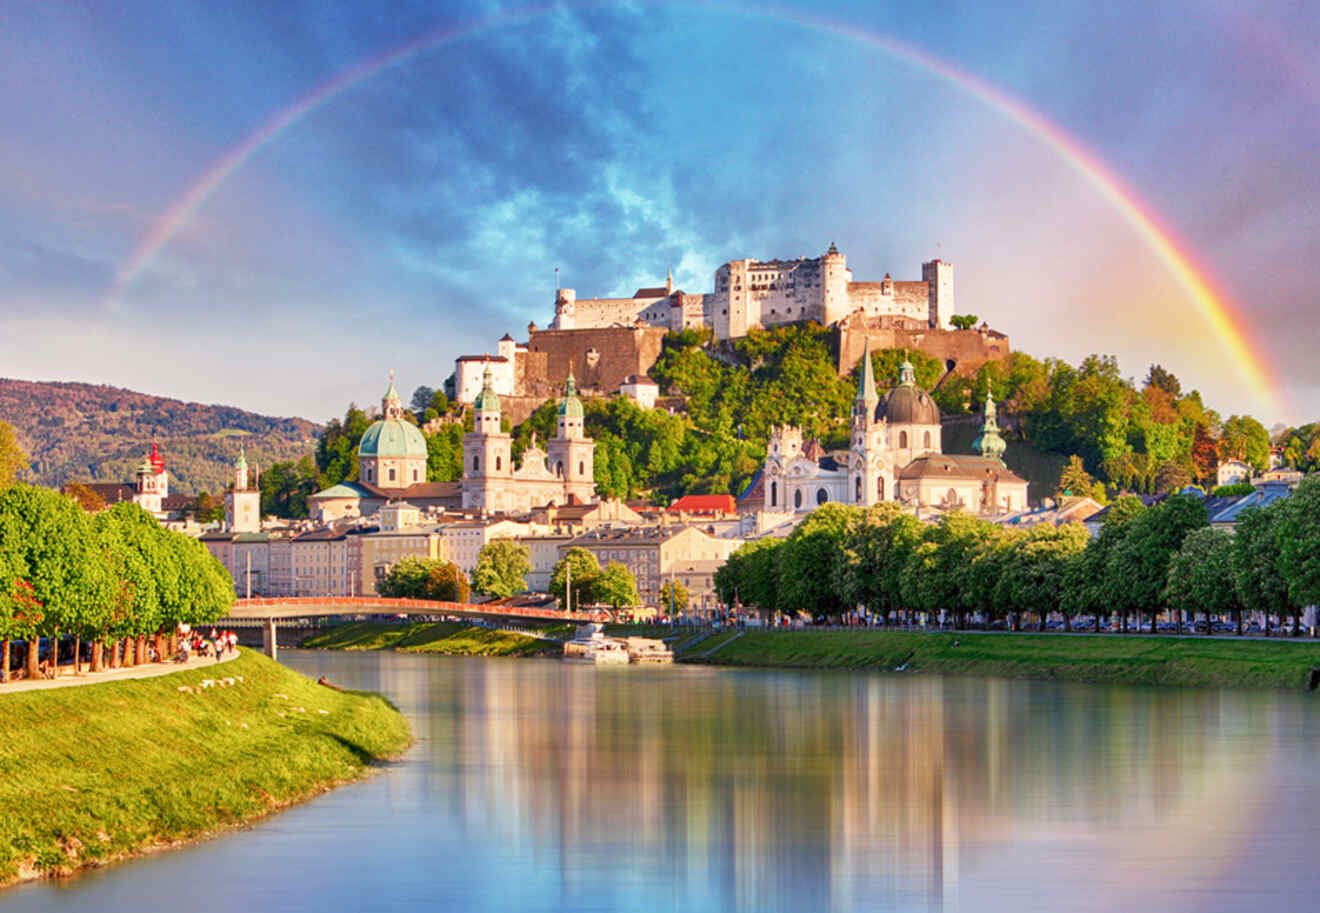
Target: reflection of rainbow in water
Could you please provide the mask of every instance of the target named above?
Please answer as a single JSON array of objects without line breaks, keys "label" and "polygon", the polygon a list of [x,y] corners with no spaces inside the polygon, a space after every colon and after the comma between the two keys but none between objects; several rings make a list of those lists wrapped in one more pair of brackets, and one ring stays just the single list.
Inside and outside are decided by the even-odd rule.
[{"label": "reflection of rainbow in water", "polygon": [[[1268,363],[1246,328],[1246,320],[1193,257],[1187,245],[1179,241],[1153,208],[1077,139],[1020,100],[960,68],[882,34],[781,7],[747,7],[730,4],[702,5],[679,3],[703,12],[720,11],[787,24],[856,42],[915,67],[958,88],[1016,123],[1062,159],[1110,203],[1177,279],[1234,362],[1252,394],[1279,414],[1284,413]],[[432,32],[340,73],[275,115],[227,152],[163,214],[117,271],[108,298],[113,304],[217,187],[253,155],[294,124],[354,86],[384,70],[405,63],[418,55],[498,27],[515,25],[543,16],[556,7],[532,4]],[[588,7],[598,4],[578,3],[569,6]]]}]

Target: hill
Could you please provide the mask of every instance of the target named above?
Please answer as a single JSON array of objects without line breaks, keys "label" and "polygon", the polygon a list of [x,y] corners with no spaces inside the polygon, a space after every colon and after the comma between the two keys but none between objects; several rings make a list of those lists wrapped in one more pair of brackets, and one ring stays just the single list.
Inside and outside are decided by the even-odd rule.
[{"label": "hill", "polygon": [[300,418],[267,417],[228,406],[184,402],[104,385],[63,382],[37,382],[0,378],[0,418],[12,424],[31,463],[26,477],[39,484],[56,487],[71,481],[129,481],[153,439],[161,445],[171,477],[172,493],[220,492],[230,479],[232,463],[241,439],[250,461],[264,468],[278,461],[295,461],[313,452],[320,426]]}]

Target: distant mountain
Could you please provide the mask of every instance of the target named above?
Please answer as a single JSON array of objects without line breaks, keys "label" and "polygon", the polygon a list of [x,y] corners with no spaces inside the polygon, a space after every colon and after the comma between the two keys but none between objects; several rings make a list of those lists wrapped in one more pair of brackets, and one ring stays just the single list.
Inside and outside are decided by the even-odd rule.
[{"label": "distant mountain", "polygon": [[242,441],[249,461],[263,468],[277,461],[296,460],[313,452],[320,426],[303,419],[267,417],[228,406],[189,403],[109,386],[64,382],[34,382],[0,378],[0,418],[12,424],[30,461],[28,480],[55,488],[69,481],[129,481],[153,440],[160,444],[170,476],[171,493],[220,492],[231,479],[232,463]]}]

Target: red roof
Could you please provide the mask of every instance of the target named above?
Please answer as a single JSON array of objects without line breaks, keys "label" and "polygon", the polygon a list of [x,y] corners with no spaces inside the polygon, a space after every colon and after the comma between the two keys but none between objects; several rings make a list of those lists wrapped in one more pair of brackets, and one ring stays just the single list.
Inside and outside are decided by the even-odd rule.
[{"label": "red roof", "polygon": [[668,510],[672,512],[687,512],[691,513],[708,512],[718,512],[732,514],[736,512],[735,501],[733,495],[690,495],[682,497],[669,506]]}]

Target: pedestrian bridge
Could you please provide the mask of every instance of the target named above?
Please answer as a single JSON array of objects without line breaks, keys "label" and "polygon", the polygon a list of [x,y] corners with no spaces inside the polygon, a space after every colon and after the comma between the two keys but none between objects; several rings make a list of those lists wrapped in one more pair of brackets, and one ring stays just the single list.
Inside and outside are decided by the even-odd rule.
[{"label": "pedestrian bridge", "polygon": [[273,658],[276,653],[276,629],[280,620],[328,619],[373,615],[414,616],[454,616],[478,620],[600,622],[609,620],[607,611],[566,612],[533,606],[517,606],[498,603],[465,603],[368,596],[356,597],[265,597],[234,600],[228,618],[216,624],[225,627],[263,627],[263,648]]}]

